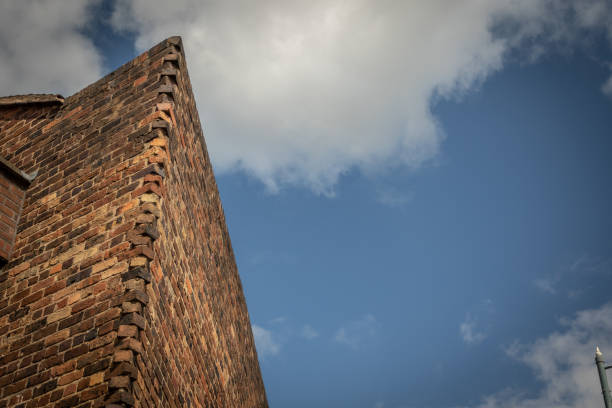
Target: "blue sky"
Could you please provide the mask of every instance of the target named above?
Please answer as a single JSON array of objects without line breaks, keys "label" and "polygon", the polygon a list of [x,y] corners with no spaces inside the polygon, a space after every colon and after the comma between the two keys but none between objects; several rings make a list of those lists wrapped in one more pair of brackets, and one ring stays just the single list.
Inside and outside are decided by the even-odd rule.
[{"label": "blue sky", "polygon": [[[0,71],[1,94],[58,91],[70,94],[170,35],[183,35],[187,60],[246,295],[270,406],[275,407],[454,408],[458,407],[505,408],[602,406],[593,360],[595,343],[612,356],[612,309],[609,292],[612,282],[612,79],[612,4],[599,0],[490,2],[462,1],[456,8],[442,2],[371,5],[361,1],[354,7],[335,1],[313,2],[312,6],[276,2],[216,4],[180,2],[171,10],[129,0],[97,2],[73,7],[23,2],[24,6],[4,6]],[[69,59],[70,67],[52,62],[46,80],[33,80],[37,73],[17,69],[33,57],[23,49],[46,38],[57,60]],[[44,30],[21,33],[39,15],[46,17]],[[6,46],[8,36],[16,34],[18,47]]]}]

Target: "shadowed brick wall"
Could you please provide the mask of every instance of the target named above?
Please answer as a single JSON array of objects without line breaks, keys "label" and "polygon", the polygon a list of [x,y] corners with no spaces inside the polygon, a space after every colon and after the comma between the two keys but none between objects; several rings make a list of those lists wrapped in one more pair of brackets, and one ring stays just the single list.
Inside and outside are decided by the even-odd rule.
[{"label": "shadowed brick wall", "polygon": [[4,166],[0,162],[0,266],[4,265],[10,258],[16,234],[18,222],[27,185],[19,180],[19,176],[14,174],[8,166]]},{"label": "shadowed brick wall", "polygon": [[214,178],[201,133],[179,38],[168,39],[104,78],[58,104],[0,105],[0,155],[25,172],[39,172],[26,192],[11,261],[0,269],[0,407],[55,407],[134,406],[167,407],[263,407],[267,405],[244,298]]}]

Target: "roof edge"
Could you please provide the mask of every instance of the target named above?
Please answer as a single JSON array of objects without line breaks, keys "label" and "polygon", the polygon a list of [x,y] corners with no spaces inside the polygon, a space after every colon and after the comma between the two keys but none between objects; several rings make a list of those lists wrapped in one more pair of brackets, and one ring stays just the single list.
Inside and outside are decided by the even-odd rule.
[{"label": "roof edge", "polygon": [[0,97],[0,107],[16,106],[21,105],[41,104],[62,105],[64,102],[64,96],[57,94],[27,94],[25,95],[16,95]]},{"label": "roof edge", "polygon": [[66,98],[66,104],[70,103],[71,99],[100,85],[101,84],[109,82],[122,71],[138,63],[145,55],[158,52],[163,48],[169,46],[177,46],[180,48],[178,52],[184,55],[181,36],[170,36],[159,42],[147,50],[142,52],[133,58],[108,73],[94,82],[77,91]]},{"label": "roof edge", "polygon": [[[16,95],[0,97],[0,108],[7,107],[29,105],[63,105],[66,98],[59,94],[26,94],[24,95]],[[73,96],[72,94],[69,98],[78,94],[113,77],[116,73],[127,66],[133,64],[143,55],[165,44],[170,45],[176,45],[180,47],[179,53],[180,51],[182,54],[182,38],[179,36],[170,36],[143,53],[117,68],[95,82],[78,91]]]},{"label": "roof edge", "polygon": [[13,179],[24,188],[30,187],[29,186],[36,176],[38,172],[35,172],[30,175],[22,171],[15,166],[7,160],[4,157],[0,156],[0,171],[6,174]]}]

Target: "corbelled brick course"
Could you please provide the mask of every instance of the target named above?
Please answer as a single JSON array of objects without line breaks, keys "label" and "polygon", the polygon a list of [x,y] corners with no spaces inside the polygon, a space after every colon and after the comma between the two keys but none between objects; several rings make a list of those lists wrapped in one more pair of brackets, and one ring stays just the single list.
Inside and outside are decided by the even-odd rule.
[{"label": "corbelled brick course", "polygon": [[243,294],[212,169],[205,146],[187,72],[180,38],[173,36],[106,77],[62,101],[0,105],[0,155],[25,172],[39,172],[26,191],[10,262],[0,270],[0,407],[267,407],[266,398]]}]

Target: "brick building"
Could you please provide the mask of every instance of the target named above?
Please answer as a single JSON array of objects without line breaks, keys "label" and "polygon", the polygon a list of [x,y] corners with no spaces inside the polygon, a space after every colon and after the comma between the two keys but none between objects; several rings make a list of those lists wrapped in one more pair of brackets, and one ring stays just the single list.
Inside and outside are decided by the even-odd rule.
[{"label": "brick building", "polygon": [[244,296],[192,93],[180,38],[169,38],[107,76],[66,99],[56,95],[27,95],[0,98],[0,407],[267,407],[266,398]]}]

